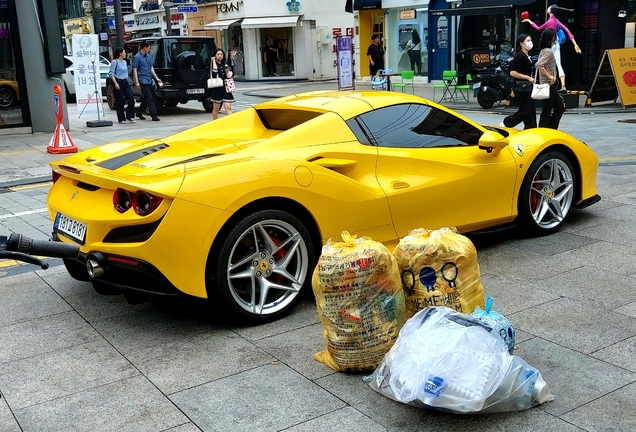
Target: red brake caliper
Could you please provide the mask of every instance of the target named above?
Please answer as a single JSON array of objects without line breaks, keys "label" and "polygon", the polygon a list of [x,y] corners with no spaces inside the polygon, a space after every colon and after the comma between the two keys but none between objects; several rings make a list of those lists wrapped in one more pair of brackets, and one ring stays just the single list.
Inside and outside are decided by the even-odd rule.
[{"label": "red brake caliper", "polygon": [[[533,214],[536,210],[540,199],[540,197],[539,193],[535,191],[535,190],[531,185],[531,194],[530,199],[531,211]],[[534,185],[538,180],[538,176],[537,174],[533,180],[532,185]]]},{"label": "red brake caliper", "polygon": [[[273,255],[274,259],[277,261],[283,258],[287,252],[286,248],[282,248],[277,252]],[[280,274],[276,274],[275,281],[275,283],[279,284],[283,281],[284,277]],[[270,235],[271,240],[273,241],[276,246],[277,246],[282,243],[281,241],[276,238],[275,238]]]}]

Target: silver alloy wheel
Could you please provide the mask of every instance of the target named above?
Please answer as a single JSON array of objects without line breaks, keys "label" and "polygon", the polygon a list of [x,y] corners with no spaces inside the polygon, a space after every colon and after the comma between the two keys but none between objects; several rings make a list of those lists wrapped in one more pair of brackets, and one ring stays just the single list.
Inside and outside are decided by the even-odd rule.
[{"label": "silver alloy wheel", "polygon": [[0,87],[0,107],[5,108],[10,107],[14,102],[14,94],[13,90],[8,87]]},{"label": "silver alloy wheel", "polygon": [[574,193],[574,182],[572,173],[566,162],[561,159],[547,159],[537,170],[534,174],[530,187],[529,202],[529,208],[532,216],[536,224],[541,228],[548,230],[556,227],[561,224],[569,212],[572,204]]},{"label": "silver alloy wheel", "polygon": [[309,258],[305,241],[297,229],[290,224],[280,220],[270,219],[256,223],[247,229],[240,235],[232,248],[227,268],[227,280],[230,292],[237,304],[247,312],[258,315],[271,315],[284,309],[298,296],[307,276],[309,264]]}]

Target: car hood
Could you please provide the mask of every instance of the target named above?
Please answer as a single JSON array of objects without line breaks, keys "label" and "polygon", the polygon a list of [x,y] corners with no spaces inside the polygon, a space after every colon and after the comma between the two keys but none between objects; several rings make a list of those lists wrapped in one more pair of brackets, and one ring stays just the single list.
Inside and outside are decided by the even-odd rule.
[{"label": "car hood", "polygon": [[[247,157],[234,154],[239,150],[261,142],[262,140],[241,141],[236,139],[190,140],[164,142],[160,140],[152,139],[120,141],[87,150],[59,161],[51,162],[52,169],[61,174],[95,186],[113,188],[122,187],[139,188],[162,195],[175,196],[180,186],[189,163],[202,161],[207,166],[220,164],[225,165],[244,160]],[[201,168],[201,162],[196,165]]]}]

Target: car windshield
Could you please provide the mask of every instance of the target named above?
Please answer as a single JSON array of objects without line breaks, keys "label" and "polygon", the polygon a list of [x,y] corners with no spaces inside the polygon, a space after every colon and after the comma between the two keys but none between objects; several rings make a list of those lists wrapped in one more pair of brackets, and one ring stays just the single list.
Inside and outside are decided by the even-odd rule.
[{"label": "car windshield", "polygon": [[168,46],[169,48],[165,58],[165,67],[171,68],[177,66],[174,62],[178,62],[178,59],[186,53],[194,53],[202,59],[204,65],[208,65],[210,62],[212,48],[210,43],[212,42],[200,40],[170,40]]}]

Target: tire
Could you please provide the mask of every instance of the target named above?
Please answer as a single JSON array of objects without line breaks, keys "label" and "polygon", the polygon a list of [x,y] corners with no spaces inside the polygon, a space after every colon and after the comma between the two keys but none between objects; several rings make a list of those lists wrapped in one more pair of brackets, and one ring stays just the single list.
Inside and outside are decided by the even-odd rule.
[{"label": "tire", "polygon": [[194,84],[204,80],[207,66],[200,55],[192,51],[185,51],[176,56],[175,63],[175,73],[180,82],[187,84]]},{"label": "tire", "polygon": [[173,108],[177,106],[179,102],[178,100],[166,100],[164,104],[164,107],[167,108]]},{"label": "tire", "polygon": [[207,98],[202,101],[202,104],[206,112],[211,113],[213,110],[213,103]]},{"label": "tire", "polygon": [[67,271],[71,277],[77,280],[86,282],[91,281],[90,277],[87,270],[86,265],[79,261],[72,259],[62,259]]},{"label": "tire", "polygon": [[15,103],[17,99],[16,94],[12,88],[8,86],[0,86],[0,108],[7,108],[11,106]]},{"label": "tire", "polygon": [[566,156],[559,152],[553,151],[539,156],[531,165],[523,181],[519,196],[518,205],[519,218],[522,226],[531,234],[538,235],[550,234],[558,230],[570,214],[578,186],[572,165]]},{"label": "tire", "polygon": [[114,85],[109,83],[107,86],[107,89],[106,94],[108,107],[112,110],[116,110],[115,95],[115,90]]},{"label": "tire", "polygon": [[490,109],[494,105],[494,101],[492,101],[486,96],[484,92],[480,90],[478,93],[477,98],[478,103],[482,108],[486,109]]},{"label": "tire", "polygon": [[[208,267],[208,290],[210,297],[220,299],[221,306],[230,319],[254,324],[275,320],[287,314],[310,289],[312,272],[316,262],[315,245],[309,233],[301,221],[289,213],[278,210],[261,210],[247,216],[232,228],[227,235],[217,254],[212,255]],[[278,290],[275,286],[284,288]]]}]

